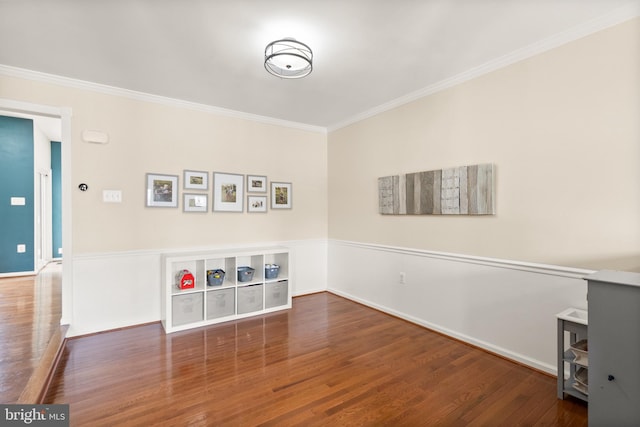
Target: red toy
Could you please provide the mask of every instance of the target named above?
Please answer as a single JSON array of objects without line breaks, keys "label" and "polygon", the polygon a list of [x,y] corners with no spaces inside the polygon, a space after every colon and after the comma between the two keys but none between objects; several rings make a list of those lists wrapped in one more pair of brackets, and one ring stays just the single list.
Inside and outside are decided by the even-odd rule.
[{"label": "red toy", "polygon": [[195,279],[193,275],[190,271],[185,269],[178,272],[176,276],[177,286],[180,289],[191,289],[195,287]]}]

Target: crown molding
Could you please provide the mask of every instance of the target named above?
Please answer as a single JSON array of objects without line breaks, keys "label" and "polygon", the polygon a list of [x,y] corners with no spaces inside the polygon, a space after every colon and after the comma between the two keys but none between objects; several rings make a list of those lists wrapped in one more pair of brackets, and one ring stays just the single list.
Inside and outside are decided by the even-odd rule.
[{"label": "crown molding", "polygon": [[187,101],[130,90],[51,74],[0,64],[0,75],[24,79],[78,89],[140,101],[154,103],[172,107],[213,114],[267,124],[291,128],[310,132],[326,134],[328,130],[324,127],[316,126],[258,115]]},{"label": "crown molding", "polygon": [[326,134],[422,98],[436,93],[542,53],[610,27],[640,16],[640,4],[634,2],[602,16],[502,56],[466,71],[365,111],[343,121],[324,127],[311,125],[263,116],[187,101],[140,92],[106,85],[0,64],[0,75],[36,81],[79,89],[141,101],[257,122],[317,133]]},{"label": "crown molding", "polygon": [[436,93],[521,61],[608,28],[640,16],[640,3],[635,3],[617,9],[611,12],[567,30],[494,59],[483,64],[414,92],[408,94],[363,112],[343,121],[327,126],[328,132],[334,131],[401,106],[419,99]]}]

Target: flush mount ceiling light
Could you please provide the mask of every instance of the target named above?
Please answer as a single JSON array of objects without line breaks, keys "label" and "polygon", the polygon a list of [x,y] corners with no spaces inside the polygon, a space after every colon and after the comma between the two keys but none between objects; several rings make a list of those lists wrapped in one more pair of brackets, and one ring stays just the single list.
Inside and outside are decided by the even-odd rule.
[{"label": "flush mount ceiling light", "polygon": [[270,73],[278,77],[288,79],[295,79],[304,77],[311,73],[312,69],[313,55],[312,51],[307,45],[292,38],[286,38],[274,41],[268,44],[265,49],[265,58],[264,65],[266,70]]}]

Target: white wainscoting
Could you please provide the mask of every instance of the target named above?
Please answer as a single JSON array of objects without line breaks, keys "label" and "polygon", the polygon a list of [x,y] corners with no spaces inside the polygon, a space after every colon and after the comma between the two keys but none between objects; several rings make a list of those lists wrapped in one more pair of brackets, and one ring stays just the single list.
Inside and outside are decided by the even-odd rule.
[{"label": "white wainscoting", "polygon": [[[160,254],[184,251],[199,251],[229,249],[237,249],[237,247],[192,248],[170,249],[159,251],[133,251],[73,256],[72,317],[67,337],[82,335],[146,323],[160,320],[161,278]],[[243,248],[280,246],[289,247],[292,265],[292,296],[301,295],[326,290],[327,276],[327,241],[323,239],[279,242],[263,242],[253,245],[242,245]]]},{"label": "white wainscoting", "polygon": [[160,320],[161,281],[160,276],[160,252],[128,252],[108,253],[74,257],[72,320],[66,336],[81,335]]},{"label": "white wainscoting", "polygon": [[[292,262],[292,295],[297,296],[326,290],[483,348],[538,369],[555,374],[556,314],[569,307],[586,309],[586,283],[582,278],[593,271],[518,262],[465,256],[334,240],[315,239],[283,242],[262,242],[253,246],[284,246],[289,248]],[[74,256],[72,318],[67,336],[76,336],[156,321],[160,320],[160,255],[167,252],[226,249],[219,247],[109,253]],[[405,284],[399,284],[400,272],[405,272]]]},{"label": "white wainscoting", "polygon": [[[556,314],[569,307],[586,309],[587,282],[582,278],[593,271],[553,266],[399,248],[353,242],[330,240],[328,246],[328,290],[334,293],[440,332],[535,368],[552,374],[556,374]],[[404,273],[405,284],[400,283],[400,272]]]}]

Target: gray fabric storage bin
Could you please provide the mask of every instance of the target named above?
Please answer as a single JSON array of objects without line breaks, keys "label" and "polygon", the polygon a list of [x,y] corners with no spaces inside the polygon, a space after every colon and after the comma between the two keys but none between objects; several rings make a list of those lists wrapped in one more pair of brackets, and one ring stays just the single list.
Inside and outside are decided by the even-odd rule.
[{"label": "gray fabric storage bin", "polygon": [[238,314],[248,313],[251,312],[263,310],[263,285],[250,285],[237,288],[238,299],[237,310]]},{"label": "gray fabric storage bin", "polygon": [[288,281],[285,280],[266,284],[265,293],[265,304],[266,308],[270,308],[285,305],[288,303]]},{"label": "gray fabric storage bin", "polygon": [[232,288],[216,290],[207,292],[206,300],[207,306],[207,319],[211,319],[233,315],[235,314],[235,290]]},{"label": "gray fabric storage bin", "polygon": [[202,292],[196,292],[183,295],[174,295],[172,298],[172,325],[175,326],[201,321],[203,320],[203,297]]}]

